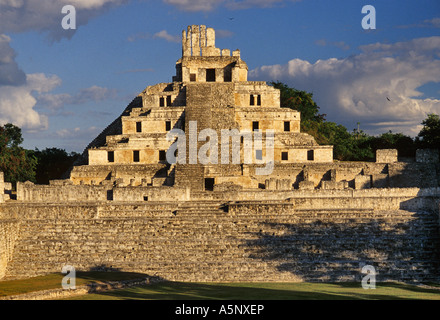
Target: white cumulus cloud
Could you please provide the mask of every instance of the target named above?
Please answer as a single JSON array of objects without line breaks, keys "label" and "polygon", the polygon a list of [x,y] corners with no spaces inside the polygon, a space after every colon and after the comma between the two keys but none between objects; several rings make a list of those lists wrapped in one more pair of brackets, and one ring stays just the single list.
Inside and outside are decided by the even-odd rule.
[{"label": "white cumulus cloud", "polygon": [[46,0],[42,1],[32,0],[0,0],[0,123],[12,122],[26,131],[38,131],[47,129],[49,124],[47,115],[42,114],[34,109],[40,99],[48,109],[54,110],[61,107],[67,102],[77,104],[91,100],[102,100],[105,96],[115,94],[105,89],[97,86],[85,89],[73,96],[66,94],[49,94],[53,89],[61,84],[61,79],[55,75],[49,76],[42,73],[26,74],[15,61],[16,51],[10,46],[11,38],[5,34],[10,34],[31,31],[46,32],[52,40],[59,40],[63,38],[70,38],[76,30],[64,30],[61,25],[63,16],[62,9],[65,5],[72,5],[76,8],[77,29],[86,23],[92,18],[115,6],[121,5],[131,0]]},{"label": "white cumulus cloud", "polygon": [[27,130],[28,131],[38,131],[48,129],[48,117],[40,114],[34,110],[37,101],[33,94],[34,92],[39,93],[47,92],[52,90],[62,82],[57,76],[52,76],[48,77],[43,74],[27,74],[25,85],[15,86],[0,86],[0,124],[11,123]]},{"label": "white cumulus cloud", "polygon": [[167,32],[166,30],[161,30],[163,31],[158,32],[153,35],[153,38],[160,38],[165,40],[169,42],[173,42],[178,43],[181,41],[181,36],[172,35]]},{"label": "white cumulus cloud", "polygon": [[429,112],[440,113],[440,100],[432,98],[424,98],[418,87],[431,82],[440,82],[440,37],[431,37],[414,39],[410,41],[388,44],[378,43],[360,47],[362,53],[344,58],[333,58],[325,60],[319,60],[314,63],[299,59],[292,59],[287,64],[263,66],[250,71],[250,79],[282,81],[298,89],[305,90],[313,93],[315,99],[321,108],[321,112],[326,113],[329,120],[346,125],[351,131],[358,121],[372,133],[380,133],[388,131],[401,132],[415,136],[421,130],[419,125]]},{"label": "white cumulus cloud", "polygon": [[37,97],[38,103],[39,106],[49,110],[53,113],[55,113],[67,105],[78,105],[83,104],[89,102],[93,102],[102,101],[115,98],[117,94],[115,90],[102,87],[96,85],[91,87],[83,89],[73,95],[66,93],[55,94],[47,93],[42,94]]}]

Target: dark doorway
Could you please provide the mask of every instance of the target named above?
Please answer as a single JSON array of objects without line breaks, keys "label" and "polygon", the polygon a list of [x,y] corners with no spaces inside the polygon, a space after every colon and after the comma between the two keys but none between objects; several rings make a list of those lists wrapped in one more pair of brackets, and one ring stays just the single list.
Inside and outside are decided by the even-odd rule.
[{"label": "dark doorway", "polygon": [[214,189],[215,179],[213,178],[205,178],[205,191],[213,191]]},{"label": "dark doorway", "polygon": [[164,150],[159,150],[159,161],[166,161],[166,151]]},{"label": "dark doorway", "polygon": [[209,82],[215,82],[216,80],[215,69],[206,69],[206,81]]},{"label": "dark doorway", "polygon": [[232,72],[231,68],[225,68],[224,71],[224,82],[232,82]]},{"label": "dark doorway", "polygon": [[108,162],[112,162],[110,163],[114,162],[114,151],[108,151]]},{"label": "dark doorway", "polygon": [[133,162],[139,162],[140,160],[140,155],[138,150],[134,150],[136,151],[133,151]]}]

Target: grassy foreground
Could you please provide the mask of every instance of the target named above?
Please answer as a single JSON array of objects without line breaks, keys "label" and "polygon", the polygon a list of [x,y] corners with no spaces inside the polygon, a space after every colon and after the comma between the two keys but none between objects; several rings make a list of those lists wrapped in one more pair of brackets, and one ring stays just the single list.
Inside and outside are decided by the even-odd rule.
[{"label": "grassy foreground", "polygon": [[[405,299],[440,300],[440,286],[422,287],[408,284],[388,282],[376,284],[376,289],[363,289],[360,283],[269,283],[194,283],[172,282],[160,282],[147,285],[103,292],[98,294],[92,294],[70,297],[71,300],[209,300],[294,300],[366,300],[398,300]],[[60,289],[63,274],[53,274],[22,280],[0,281],[0,296],[15,295],[41,290]],[[94,282],[139,279],[146,276],[142,274],[118,272],[76,272],[76,286],[86,285]]]},{"label": "grassy foreground", "polygon": [[[61,274],[52,274],[25,279],[4,281],[0,281],[0,297],[11,295],[17,295],[42,290],[61,289],[62,285],[61,286],[62,279],[67,275],[59,273]],[[103,272],[94,271],[90,272],[76,272],[76,286],[80,286],[98,282],[109,281],[116,281],[136,279],[145,277],[145,274],[117,272]]]},{"label": "grassy foreground", "polygon": [[376,283],[376,289],[363,289],[359,283],[239,283],[193,283],[163,282],[149,285],[82,296],[72,297],[76,300],[198,300],[323,300],[396,300],[407,299],[440,300],[440,290],[420,287],[398,283]]}]

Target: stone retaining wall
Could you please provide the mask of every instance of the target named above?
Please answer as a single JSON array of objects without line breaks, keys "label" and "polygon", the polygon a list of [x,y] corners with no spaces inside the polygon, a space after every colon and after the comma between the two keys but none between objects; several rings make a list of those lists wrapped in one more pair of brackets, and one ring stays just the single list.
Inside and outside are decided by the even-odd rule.
[{"label": "stone retaining wall", "polygon": [[140,272],[168,280],[189,281],[359,281],[361,265],[370,264],[377,268],[378,280],[421,281],[437,279],[439,246],[438,213],[430,209],[433,202],[438,203],[435,190],[389,190],[384,194],[368,190],[352,190],[341,198],[341,191],[327,190],[298,194],[287,193],[283,200],[243,200],[229,203],[217,200],[196,200],[180,202],[140,202],[128,204],[121,202],[91,202],[64,204],[25,203],[13,202],[1,205],[0,226],[5,226],[8,220],[20,221],[14,225],[16,237],[12,252],[6,260],[5,279],[20,278],[61,271],[63,265],[73,265],[77,271],[86,271],[100,266],[131,272]]}]

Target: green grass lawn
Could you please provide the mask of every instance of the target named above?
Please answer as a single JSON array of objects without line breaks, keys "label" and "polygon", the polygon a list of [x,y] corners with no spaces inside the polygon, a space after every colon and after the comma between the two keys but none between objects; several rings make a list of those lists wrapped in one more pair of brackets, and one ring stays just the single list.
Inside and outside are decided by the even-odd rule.
[{"label": "green grass lawn", "polygon": [[318,300],[366,300],[396,300],[407,299],[440,300],[440,290],[423,288],[411,285],[396,283],[376,283],[376,289],[363,289],[359,283],[193,283],[171,282],[163,282],[149,285],[83,296],[78,296],[71,299],[79,300],[194,300]]},{"label": "green grass lawn", "polygon": [[[5,296],[22,294],[41,290],[60,289],[62,280],[65,275],[60,273],[58,274],[52,274],[25,279],[4,281],[0,281],[0,297]],[[111,281],[117,281],[135,279],[143,278],[147,275],[136,273],[112,272],[76,272],[76,286],[86,285],[94,282]]]},{"label": "green grass lawn", "polygon": [[[306,282],[300,283],[247,283],[243,282],[237,283],[196,283],[174,282],[160,282],[152,284],[124,289],[108,291],[97,294],[71,297],[70,300],[342,300],[346,299],[355,300],[398,300],[407,299],[440,300],[440,286],[432,283],[432,288],[428,288],[407,284],[389,282],[381,283],[376,283],[376,289],[363,289],[360,283],[310,283]],[[28,279],[7,281],[0,281],[0,296],[15,295],[35,291],[53,289],[60,289],[63,274],[52,274]],[[80,286],[94,282],[136,279],[146,277],[142,274],[118,272],[77,272],[76,286]]]}]

